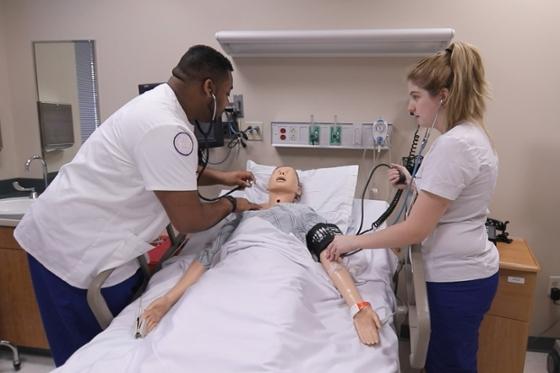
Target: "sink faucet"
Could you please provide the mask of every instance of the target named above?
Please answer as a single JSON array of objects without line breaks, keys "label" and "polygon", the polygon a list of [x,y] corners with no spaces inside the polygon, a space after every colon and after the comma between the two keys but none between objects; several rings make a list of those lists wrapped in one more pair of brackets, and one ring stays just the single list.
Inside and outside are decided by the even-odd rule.
[{"label": "sink faucet", "polygon": [[40,161],[42,165],[43,176],[45,188],[46,189],[48,185],[48,180],[47,175],[48,177],[47,165],[43,158],[41,156],[37,155],[33,155],[31,158],[26,161],[25,165],[25,169],[28,171],[30,170],[30,166],[33,160],[40,160]]},{"label": "sink faucet", "polygon": [[37,192],[36,192],[34,187],[26,188],[21,186],[18,181],[14,181],[12,184],[14,189],[18,191],[25,192],[30,192],[29,198],[34,199],[36,199],[38,196]]}]

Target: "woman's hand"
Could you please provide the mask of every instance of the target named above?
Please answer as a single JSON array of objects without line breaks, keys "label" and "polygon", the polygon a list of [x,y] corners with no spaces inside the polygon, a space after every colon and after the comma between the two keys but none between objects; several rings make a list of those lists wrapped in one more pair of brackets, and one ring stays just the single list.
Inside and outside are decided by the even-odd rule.
[{"label": "woman's hand", "polygon": [[377,330],[381,328],[381,324],[377,314],[372,308],[371,306],[367,306],[359,311],[353,318],[353,322],[361,342],[369,346],[379,343],[379,334]]},{"label": "woman's hand", "polygon": [[357,236],[343,235],[336,235],[331,243],[326,248],[327,253],[326,255],[328,260],[333,261],[338,261],[341,255],[354,250],[357,249],[355,243]]},{"label": "woman's hand", "polygon": [[388,172],[388,178],[394,187],[399,189],[403,189],[407,188],[410,184],[412,179],[410,174],[404,166],[392,163],[391,168]]},{"label": "woman's hand", "polygon": [[165,315],[169,310],[173,304],[165,295],[153,301],[144,311],[142,315],[142,322],[144,325],[144,335],[147,335],[152,329],[156,327],[159,322]]},{"label": "woman's hand", "polygon": [[222,181],[221,179],[222,184],[229,186],[240,186],[244,188],[252,186],[255,179],[253,174],[249,171],[240,170],[238,171],[228,171],[222,173]]}]

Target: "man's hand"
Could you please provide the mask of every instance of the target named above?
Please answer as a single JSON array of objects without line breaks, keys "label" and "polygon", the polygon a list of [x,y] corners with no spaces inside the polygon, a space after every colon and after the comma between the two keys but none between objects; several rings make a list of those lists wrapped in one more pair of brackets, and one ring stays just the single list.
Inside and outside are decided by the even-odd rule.
[{"label": "man's hand", "polygon": [[379,336],[378,329],[380,329],[381,325],[379,318],[377,314],[370,305],[361,310],[354,316],[353,321],[354,325],[359,337],[361,342],[369,346],[379,343]]},{"label": "man's hand", "polygon": [[230,171],[222,173],[222,178],[221,182],[223,185],[232,186],[251,187],[255,179],[253,174],[249,171],[240,170],[238,171]]},{"label": "man's hand", "polygon": [[259,210],[263,207],[261,205],[253,203],[249,201],[245,198],[236,198],[236,210],[233,212],[241,212],[251,210]]}]

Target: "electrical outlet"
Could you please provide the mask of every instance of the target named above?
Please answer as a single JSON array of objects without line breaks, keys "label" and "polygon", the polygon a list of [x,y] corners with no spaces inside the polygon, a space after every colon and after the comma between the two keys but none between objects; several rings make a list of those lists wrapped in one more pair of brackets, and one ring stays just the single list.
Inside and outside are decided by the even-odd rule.
[{"label": "electrical outlet", "polygon": [[263,141],[263,122],[255,121],[241,121],[240,126],[240,131],[244,132],[247,136],[249,141]]},{"label": "electrical outlet", "polygon": [[361,126],[355,123],[353,125],[352,123],[352,128],[353,140],[352,144],[355,145],[361,145],[362,143],[362,130]]},{"label": "electrical outlet", "polygon": [[547,290],[547,297],[549,297],[551,296],[551,292],[553,288],[560,289],[560,276],[550,276],[549,279],[549,284]]},{"label": "electrical outlet", "polygon": [[341,127],[339,126],[332,126],[334,127],[330,127],[330,145],[341,145]]},{"label": "electrical outlet", "polygon": [[309,127],[309,144],[312,145],[319,145],[320,141],[320,127],[315,125]]}]

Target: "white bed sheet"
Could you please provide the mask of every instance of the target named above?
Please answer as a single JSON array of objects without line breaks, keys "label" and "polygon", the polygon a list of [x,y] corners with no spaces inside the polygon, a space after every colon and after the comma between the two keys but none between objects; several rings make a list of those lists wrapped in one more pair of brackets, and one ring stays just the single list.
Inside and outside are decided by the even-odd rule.
[{"label": "white bed sheet", "polygon": [[[252,242],[254,235],[240,236],[242,244],[228,248],[223,260],[205,274],[172,309],[153,332],[143,339],[134,339],[134,321],[139,311],[140,301],[144,307],[175,284],[196,255],[198,247],[220,227],[216,227],[211,231],[193,238],[186,247],[185,252],[153,277],[145,294],[126,308],[114,320],[108,328],[79,350],[57,372],[210,372],[372,372],[399,372],[397,336],[389,323],[380,330],[380,344],[371,348],[361,344],[353,326],[348,308],[320,265],[314,262],[296,239],[280,246],[274,240],[268,245]],[[390,250],[365,250],[351,257],[348,265],[355,278],[362,296],[373,304],[382,319],[393,309],[395,302],[390,279],[398,262]],[[366,222],[370,222],[384,211],[387,205],[385,201],[366,201]],[[359,201],[355,201],[353,228],[359,224]]]}]

